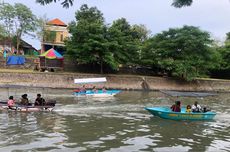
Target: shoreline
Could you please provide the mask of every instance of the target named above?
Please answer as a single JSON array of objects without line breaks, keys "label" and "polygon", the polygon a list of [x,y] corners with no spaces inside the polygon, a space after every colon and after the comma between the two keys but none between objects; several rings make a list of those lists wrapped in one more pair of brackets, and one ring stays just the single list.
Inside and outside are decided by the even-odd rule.
[{"label": "shoreline", "polygon": [[[105,75],[97,74],[73,73],[53,73],[49,72],[45,73],[28,71],[24,72],[14,70],[13,72],[7,71],[0,71],[0,88],[18,88],[22,87],[41,88],[64,89],[74,89],[79,87],[82,85],[74,84],[74,79],[81,78],[106,77],[108,82],[101,84],[94,84],[99,88],[105,85],[109,89],[133,90],[148,91],[173,90],[174,91],[189,91],[212,92],[230,92],[230,80],[214,79],[207,79],[203,78],[199,79],[189,82],[172,78],[164,77],[143,76],[137,75],[121,75],[103,74]],[[89,85],[89,88],[93,86]]]}]

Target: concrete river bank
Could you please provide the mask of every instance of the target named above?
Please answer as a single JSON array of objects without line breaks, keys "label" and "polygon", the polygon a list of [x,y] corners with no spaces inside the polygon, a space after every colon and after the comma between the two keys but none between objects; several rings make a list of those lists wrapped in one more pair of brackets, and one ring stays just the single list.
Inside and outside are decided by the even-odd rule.
[{"label": "concrete river bank", "polygon": [[226,92],[230,92],[230,80],[203,79],[198,79],[191,82],[187,82],[180,80],[170,78],[156,77],[145,76],[125,75],[101,75],[97,74],[63,73],[37,73],[39,72],[34,73],[4,72],[0,72],[0,85],[3,87],[9,87],[20,86],[31,87],[54,88],[66,88],[73,89],[81,86],[74,83],[74,79],[81,78],[104,77],[108,78],[106,84],[99,84],[98,87],[104,85],[108,88],[120,89],[127,90],[169,90],[192,91],[205,91]]}]

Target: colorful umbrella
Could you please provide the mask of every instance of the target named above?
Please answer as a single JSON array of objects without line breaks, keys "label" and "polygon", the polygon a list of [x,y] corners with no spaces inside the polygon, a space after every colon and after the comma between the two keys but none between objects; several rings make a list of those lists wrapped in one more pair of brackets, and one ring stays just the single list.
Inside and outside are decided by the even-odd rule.
[{"label": "colorful umbrella", "polygon": [[52,59],[63,59],[63,56],[55,50],[52,48],[51,49],[47,51],[40,55],[40,56],[44,56],[45,58]]}]

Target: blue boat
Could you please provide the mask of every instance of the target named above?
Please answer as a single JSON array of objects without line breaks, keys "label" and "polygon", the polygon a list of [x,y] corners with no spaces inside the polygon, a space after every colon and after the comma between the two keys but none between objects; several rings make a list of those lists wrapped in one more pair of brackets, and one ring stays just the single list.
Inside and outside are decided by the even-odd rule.
[{"label": "blue boat", "polygon": [[91,90],[86,90],[85,94],[84,92],[75,92],[73,93],[77,96],[86,96],[101,97],[108,97],[113,96],[121,92],[121,90],[108,90],[104,91],[102,90],[98,90],[95,92]]},{"label": "blue boat", "polygon": [[217,113],[209,111],[207,112],[194,113],[192,112],[186,112],[186,108],[181,108],[181,112],[174,112],[168,107],[154,107],[150,108],[146,107],[145,110],[149,111],[152,115],[160,117],[165,119],[180,120],[209,120],[213,119],[216,114]]}]

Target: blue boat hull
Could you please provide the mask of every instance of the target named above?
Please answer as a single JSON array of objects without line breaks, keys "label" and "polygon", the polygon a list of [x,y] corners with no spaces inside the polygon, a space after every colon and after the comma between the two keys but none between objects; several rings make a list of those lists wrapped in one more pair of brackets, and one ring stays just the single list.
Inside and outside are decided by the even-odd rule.
[{"label": "blue boat hull", "polygon": [[94,92],[91,90],[87,90],[86,93],[79,92],[75,92],[73,93],[77,96],[89,96],[98,97],[102,97],[113,96],[121,92],[121,90],[106,90],[106,92],[105,92],[101,90],[96,91],[98,92]]},{"label": "blue boat hull", "polygon": [[145,110],[149,111],[152,115],[160,117],[165,119],[180,120],[209,120],[213,119],[216,114],[215,112],[211,112],[199,113],[192,113],[194,112],[187,113],[185,108],[183,108],[182,107],[181,112],[172,112],[170,108],[168,107],[156,107],[150,108],[146,107]]}]

